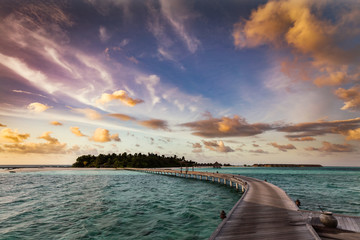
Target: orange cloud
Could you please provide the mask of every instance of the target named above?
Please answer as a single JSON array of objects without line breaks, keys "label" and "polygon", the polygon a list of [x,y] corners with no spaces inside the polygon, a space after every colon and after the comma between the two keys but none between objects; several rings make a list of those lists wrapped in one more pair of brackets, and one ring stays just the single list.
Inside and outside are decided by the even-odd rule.
[{"label": "orange cloud", "polygon": [[240,117],[236,115],[232,118],[226,117],[218,118],[214,118],[210,115],[207,115],[208,119],[192,122],[181,124],[181,126],[190,127],[194,132],[191,134],[198,136],[209,138],[218,137],[223,137],[246,136],[252,136],[263,133],[264,131],[274,129],[270,124],[259,123],[251,124],[247,123],[245,119]]},{"label": "orange cloud", "polygon": [[295,137],[289,137],[287,138],[291,141],[312,141],[316,140],[315,138],[311,137],[307,136],[309,137],[297,137],[299,138]]},{"label": "orange cloud", "polygon": [[3,149],[5,152],[23,154],[33,153],[44,154],[64,154],[68,152],[66,148],[66,143],[61,143],[55,138],[50,136],[51,132],[45,132],[38,138],[46,141],[46,143],[19,143],[17,142],[13,144],[7,144],[3,145],[4,149]]},{"label": "orange cloud", "polygon": [[142,99],[134,99],[129,96],[128,95],[126,91],[122,90],[119,90],[112,93],[113,94],[104,93],[102,94],[100,99],[97,100],[97,103],[102,104],[104,104],[114,100],[118,100],[127,105],[132,107],[145,101],[141,100]]},{"label": "orange cloud", "polygon": [[81,109],[83,108],[73,108],[69,107],[73,112],[83,114],[88,118],[92,120],[98,120],[102,118],[101,114],[94,110],[89,108]]},{"label": "orange cloud", "polygon": [[[239,48],[252,48],[267,44],[279,48],[290,49],[294,57],[296,64],[293,65],[294,69],[287,69],[288,73],[294,70],[297,76],[304,76],[304,79],[315,79],[314,83],[319,86],[332,85],[337,85],[356,80],[358,76],[357,70],[351,66],[357,66],[359,62],[359,44],[356,40],[359,36],[359,26],[360,20],[359,15],[360,9],[358,4],[352,3],[346,6],[341,6],[330,2],[326,5],[318,1],[308,1],[286,0],[279,1],[271,0],[265,4],[260,6],[250,14],[249,19],[244,19],[234,25],[233,35],[234,41],[234,45]],[[325,17],[328,10],[333,8],[337,15],[331,21]],[[304,69],[307,73],[315,75],[310,78],[303,73]],[[291,64],[286,64],[287,67],[291,67]],[[303,65],[309,67],[305,69]]]},{"label": "orange cloud", "polygon": [[223,141],[203,141],[205,148],[206,148],[212,151],[220,152],[225,153],[230,152],[234,152],[234,150],[227,146],[225,146]]},{"label": "orange cloud", "polygon": [[87,136],[82,133],[81,132],[79,129],[79,127],[70,127],[71,132],[77,136],[82,137],[83,136]]},{"label": "orange cloud", "polygon": [[347,144],[333,144],[325,141],[323,142],[322,143],[322,147],[318,148],[312,147],[305,148],[305,150],[310,151],[330,152],[353,152],[354,150],[352,146],[353,145]]},{"label": "orange cloud", "polygon": [[57,121],[51,121],[50,124],[56,126],[62,126],[63,124]]},{"label": "orange cloud", "polygon": [[0,127],[8,127],[5,125],[0,123]]},{"label": "orange cloud", "polygon": [[114,141],[121,141],[118,134],[114,134],[110,135],[109,130],[100,128],[97,128],[94,133],[94,134],[90,139],[91,141],[100,142],[109,142],[113,140]]},{"label": "orange cloud", "polygon": [[136,120],[136,119],[128,115],[122,114],[116,113],[118,114],[108,114],[109,116],[125,121]]},{"label": "orange cloud", "polygon": [[360,85],[357,85],[349,89],[340,88],[335,91],[335,94],[341,99],[345,101],[345,105],[340,109],[345,110],[360,110]]},{"label": "orange cloud", "polygon": [[360,140],[360,128],[357,128],[357,129],[345,131],[345,132],[342,134],[346,136],[346,140]]},{"label": "orange cloud", "polygon": [[31,134],[20,134],[17,129],[13,130],[9,128],[5,128],[0,131],[0,141],[10,143],[18,143],[22,142],[31,136],[29,135]]},{"label": "orange cloud", "polygon": [[272,143],[270,143],[268,144],[274,147],[279,149],[280,151],[287,152],[287,150],[297,149],[296,148],[294,145],[290,144],[284,145],[280,145],[274,142]]},{"label": "orange cloud", "polygon": [[48,105],[36,102],[30,104],[26,107],[31,111],[36,112],[42,112],[47,110],[48,109],[52,108],[52,106],[48,106]]},{"label": "orange cloud", "polygon": [[149,120],[141,121],[138,122],[139,124],[148,128],[155,129],[155,130],[160,129],[169,131],[168,124],[166,121],[158,119],[153,119]]}]

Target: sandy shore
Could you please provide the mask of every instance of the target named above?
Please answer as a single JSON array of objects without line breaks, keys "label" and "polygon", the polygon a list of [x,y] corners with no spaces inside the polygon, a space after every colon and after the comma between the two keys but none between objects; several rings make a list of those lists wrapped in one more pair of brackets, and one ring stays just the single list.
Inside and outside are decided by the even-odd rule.
[{"label": "sandy shore", "polygon": [[122,169],[110,168],[70,168],[72,167],[67,168],[49,167],[46,167],[42,168],[26,168],[10,169],[12,170],[6,169],[0,169],[0,173],[8,172],[12,171],[19,172],[32,172],[49,171],[58,171],[77,170],[85,170],[83,171],[92,170],[120,170]]}]

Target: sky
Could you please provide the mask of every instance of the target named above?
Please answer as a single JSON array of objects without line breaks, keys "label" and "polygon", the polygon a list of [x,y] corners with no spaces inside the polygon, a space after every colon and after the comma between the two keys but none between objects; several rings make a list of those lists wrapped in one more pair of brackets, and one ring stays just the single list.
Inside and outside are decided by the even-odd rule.
[{"label": "sky", "polygon": [[219,162],[239,165],[260,163],[319,164],[327,166],[360,166],[359,154],[360,138],[360,0],[283,0],[277,1],[225,0],[55,0],[1,0],[0,8],[0,164],[73,164],[78,156],[86,154],[131,153],[153,153],[169,156],[175,155],[199,162]]}]

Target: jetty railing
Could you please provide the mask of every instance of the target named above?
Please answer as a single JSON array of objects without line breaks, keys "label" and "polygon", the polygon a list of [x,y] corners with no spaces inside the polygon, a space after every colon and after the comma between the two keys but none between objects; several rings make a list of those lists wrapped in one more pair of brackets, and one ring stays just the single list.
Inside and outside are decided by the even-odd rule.
[{"label": "jetty railing", "polygon": [[234,175],[230,174],[213,173],[209,172],[187,171],[182,171],[169,169],[165,169],[137,168],[125,168],[125,170],[129,170],[158,174],[163,175],[180,177],[187,178],[191,178],[195,179],[215,182],[233,187],[240,191],[240,188],[242,192],[245,192],[248,187],[248,186],[247,182],[240,179]]}]

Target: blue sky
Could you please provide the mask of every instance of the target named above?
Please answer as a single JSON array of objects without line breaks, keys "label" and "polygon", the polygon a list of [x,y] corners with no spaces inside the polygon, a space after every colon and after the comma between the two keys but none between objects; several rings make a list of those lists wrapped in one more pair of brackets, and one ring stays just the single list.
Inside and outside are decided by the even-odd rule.
[{"label": "blue sky", "polygon": [[359,62],[360,58],[360,4],[356,1],[224,1],[118,1],[114,0],[102,1],[3,1],[0,7],[0,164],[72,164],[78,155],[120,152],[136,152],[183,156],[187,159],[202,162],[219,162],[237,164],[270,163],[305,163],[359,166],[360,108]]}]

